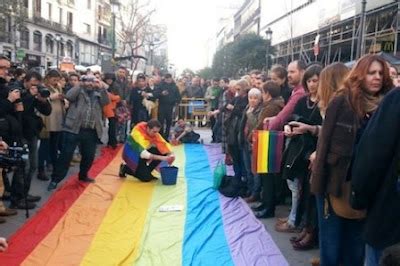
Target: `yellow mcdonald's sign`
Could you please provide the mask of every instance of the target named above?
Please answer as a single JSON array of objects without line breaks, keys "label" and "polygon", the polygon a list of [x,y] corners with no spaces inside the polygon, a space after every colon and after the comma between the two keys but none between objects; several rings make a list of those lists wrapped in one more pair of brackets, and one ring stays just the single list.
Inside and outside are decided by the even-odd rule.
[{"label": "yellow mcdonald's sign", "polygon": [[392,41],[385,41],[381,43],[382,47],[382,51],[387,52],[393,52],[394,50],[394,42]]}]

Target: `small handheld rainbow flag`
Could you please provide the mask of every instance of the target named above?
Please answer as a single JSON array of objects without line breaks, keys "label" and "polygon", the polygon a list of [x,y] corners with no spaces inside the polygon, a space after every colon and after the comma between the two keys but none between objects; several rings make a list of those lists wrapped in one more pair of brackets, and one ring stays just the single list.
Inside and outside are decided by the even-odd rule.
[{"label": "small handheld rainbow flag", "polygon": [[132,129],[131,133],[128,137],[124,147],[122,156],[124,161],[131,170],[135,171],[138,165],[140,157],[140,153],[144,150],[148,150],[151,146],[155,146],[161,154],[166,154],[171,152],[171,148],[170,144],[165,141],[162,136],[158,132],[154,137],[150,137],[147,132],[147,122],[141,122]]},{"label": "small handheld rainbow flag", "polygon": [[275,131],[259,130],[255,130],[252,137],[253,139],[252,164],[252,169],[253,173],[257,174],[268,173],[279,173],[281,168],[282,154],[284,141],[284,137],[283,132]]}]

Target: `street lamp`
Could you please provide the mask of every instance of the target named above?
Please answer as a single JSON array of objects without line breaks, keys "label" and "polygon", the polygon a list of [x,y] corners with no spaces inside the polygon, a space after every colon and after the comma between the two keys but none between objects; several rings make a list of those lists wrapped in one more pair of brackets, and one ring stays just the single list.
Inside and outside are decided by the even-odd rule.
[{"label": "street lamp", "polygon": [[150,64],[152,67],[153,63],[153,56],[154,44],[152,41],[149,45],[150,53]]},{"label": "street lamp", "polygon": [[265,33],[266,35],[267,44],[266,45],[266,71],[268,74],[269,64],[269,50],[271,45],[272,35],[273,32],[272,31],[270,28],[268,28]]},{"label": "street lamp", "polygon": [[365,26],[366,8],[367,0],[362,0],[361,3],[361,12],[360,19],[359,38],[357,44],[356,57],[357,59],[361,57],[364,53],[365,47]]},{"label": "street lamp", "polygon": [[120,2],[117,0],[111,0],[110,2],[112,10],[112,32],[113,30],[112,39],[112,60],[116,59],[115,58],[116,44],[116,14],[118,11],[120,6]]},{"label": "street lamp", "polygon": [[56,53],[57,53],[56,58],[56,63],[57,61],[56,65],[57,69],[59,68],[59,49],[61,38],[60,34],[56,34],[55,36],[56,44],[57,42]]}]

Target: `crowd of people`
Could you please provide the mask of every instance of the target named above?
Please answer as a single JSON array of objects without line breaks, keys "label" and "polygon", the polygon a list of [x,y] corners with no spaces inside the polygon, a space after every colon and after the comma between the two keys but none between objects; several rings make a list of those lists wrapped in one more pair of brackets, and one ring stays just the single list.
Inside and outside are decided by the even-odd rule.
[{"label": "crowd of people", "polygon": [[[214,136],[221,129],[217,124],[223,124],[222,133],[227,163],[232,162],[236,178],[246,185],[247,192],[243,197],[252,207],[257,218],[274,218],[276,206],[285,202],[286,195],[290,195],[291,207],[288,217],[278,218],[274,229],[279,232],[299,233],[289,240],[295,250],[307,250],[320,246],[320,265],[379,265],[379,259],[390,261],[389,256],[398,258],[400,238],[396,222],[400,217],[396,211],[399,205],[400,148],[399,119],[394,117],[400,110],[397,69],[376,55],[365,55],[351,69],[340,63],[334,63],[324,67],[318,64],[306,65],[300,61],[292,61],[286,69],[281,66],[273,66],[269,78],[258,71],[254,71],[238,80],[229,81],[227,89],[222,88],[218,103],[213,104],[210,115],[216,119],[213,128]],[[257,174],[252,167],[253,130],[283,131],[286,138],[280,174]],[[218,94],[216,88],[210,88],[210,97]],[[381,255],[386,247],[390,254]]]},{"label": "crowd of people", "polygon": [[[400,93],[397,69],[376,55],[365,55],[350,69],[340,62],[324,66],[317,64],[306,65],[300,60],[293,61],[286,67],[275,65],[268,74],[255,70],[239,79],[217,78],[207,81],[198,76],[183,77],[175,81],[170,74],[147,76],[141,73],[131,80],[126,69],[120,66],[115,73],[63,73],[57,70],[49,70],[43,78],[38,72],[18,69],[9,72],[11,60],[0,56],[0,135],[5,146],[27,146],[29,150],[26,168],[3,169],[1,186],[2,200],[10,200],[9,206],[0,205],[0,216],[14,215],[17,209],[33,209],[41,197],[29,194],[32,177],[49,182],[48,191],[54,190],[65,177],[74,158],[80,157],[79,181],[93,183],[88,173],[95,157],[96,147],[106,134],[107,145],[115,149],[119,143],[129,142],[131,127],[156,142],[165,153],[140,153],[142,163],[149,159],[173,161],[169,144],[159,139],[158,134],[171,143],[198,143],[202,141],[190,122],[183,120],[175,110],[182,98],[199,99],[207,103],[213,143],[222,143],[226,164],[232,164],[235,178],[247,189],[243,199],[251,205],[256,218],[274,218],[276,206],[284,203],[289,195],[291,207],[288,217],[278,218],[274,229],[279,232],[299,233],[289,240],[295,250],[307,250],[320,246],[320,265],[376,265],[399,252],[396,244],[400,243],[400,231],[397,226],[400,204],[400,125],[398,117],[400,110]],[[286,138],[280,173],[258,174],[252,169],[253,130],[283,131]],[[121,178],[133,170],[122,164],[120,171]],[[140,176],[146,182],[153,181],[150,170]]]}]

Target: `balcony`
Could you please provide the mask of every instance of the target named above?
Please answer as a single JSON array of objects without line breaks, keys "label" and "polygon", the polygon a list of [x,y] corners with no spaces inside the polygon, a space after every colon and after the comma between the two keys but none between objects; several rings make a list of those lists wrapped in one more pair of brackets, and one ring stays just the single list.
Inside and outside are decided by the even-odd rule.
[{"label": "balcony", "polygon": [[107,46],[111,46],[111,41],[106,38],[102,37],[98,37],[97,40],[99,44],[102,44]]},{"label": "balcony", "polygon": [[41,17],[35,16],[33,18],[33,22],[38,25],[51,29],[58,31],[65,32],[71,34],[73,34],[72,25],[63,25],[59,23],[48,20]]}]

